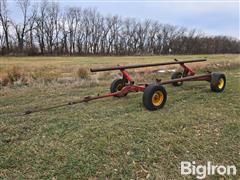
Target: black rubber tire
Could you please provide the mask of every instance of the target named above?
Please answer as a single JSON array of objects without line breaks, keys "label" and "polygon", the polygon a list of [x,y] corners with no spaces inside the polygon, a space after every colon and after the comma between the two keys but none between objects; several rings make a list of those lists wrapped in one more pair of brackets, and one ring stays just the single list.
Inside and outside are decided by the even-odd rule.
[{"label": "black rubber tire", "polygon": [[[211,76],[211,80],[210,85],[211,91],[216,92],[223,92],[225,88],[226,84],[226,78],[224,74],[222,73],[212,73]],[[220,85],[220,82],[223,81],[223,85]]]},{"label": "black rubber tire", "polygon": [[[115,79],[111,84],[110,88],[110,92],[113,93],[121,90],[125,85],[126,82],[127,84],[127,81],[122,79]],[[124,96],[128,95],[127,94],[127,93],[123,95]],[[122,97],[120,96],[115,96],[118,97]],[[121,86],[120,88],[118,87]]]},{"label": "black rubber tire", "polygon": [[[174,72],[171,77],[171,79],[175,79],[180,78],[184,75],[183,74],[182,72]],[[174,86],[180,86],[184,83],[182,82],[175,82],[171,84]]]},{"label": "black rubber tire", "polygon": [[[151,111],[157,110],[163,108],[163,107],[165,104],[167,100],[167,93],[164,87],[160,85],[152,84],[154,85],[150,85],[145,88],[143,95],[143,103],[146,108],[147,109]],[[157,105],[157,106],[153,104],[152,100],[153,96],[157,91],[161,91],[163,96],[163,100],[162,100],[161,104]]]}]

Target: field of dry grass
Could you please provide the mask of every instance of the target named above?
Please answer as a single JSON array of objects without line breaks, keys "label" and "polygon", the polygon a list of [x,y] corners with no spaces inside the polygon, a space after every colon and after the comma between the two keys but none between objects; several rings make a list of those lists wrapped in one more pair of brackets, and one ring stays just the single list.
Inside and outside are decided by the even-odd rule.
[{"label": "field of dry grass", "polygon": [[[14,83],[18,85],[29,85],[38,84],[53,82],[65,83],[70,82],[75,82],[79,80],[86,79],[98,82],[98,79],[101,79],[113,73],[109,72],[98,74],[89,74],[89,67],[106,67],[120,65],[134,64],[155,63],[163,61],[171,61],[175,58],[182,59],[186,59],[207,58],[208,62],[199,63],[189,65],[195,69],[203,69],[201,70],[224,68],[231,68],[239,65],[239,55],[193,55],[191,56],[149,56],[129,57],[0,57],[0,87],[2,86],[13,85]],[[150,72],[156,70],[156,68],[147,68],[143,69],[137,69],[133,71],[136,73],[145,73]],[[165,66],[160,69],[171,68],[176,68],[176,66]]]},{"label": "field of dry grass", "polygon": [[[240,102],[240,59],[239,55],[193,55],[195,56],[103,57],[0,57],[0,77],[1,81],[0,90],[0,178],[7,179],[112,179],[195,179],[195,176],[180,176],[180,161],[195,161],[200,164],[205,164],[209,161],[219,164],[235,164],[238,170],[237,176],[229,178],[235,179],[240,177],[240,146],[239,142],[240,136]],[[227,85],[224,93],[214,93],[210,91],[209,82],[189,82],[180,87],[166,86],[168,94],[168,99],[164,108],[158,111],[149,112],[142,106],[142,93],[131,93],[122,98],[110,98],[33,114],[26,116],[18,116],[22,112],[33,107],[42,107],[54,105],[80,99],[85,96],[99,93],[108,92],[111,81],[118,76],[117,72],[89,73],[89,67],[100,67],[118,65],[152,63],[170,61],[175,58],[183,59],[202,58],[207,57],[208,62],[198,63],[193,67],[201,73],[207,70],[222,71],[227,75]],[[137,82],[153,82],[155,78],[169,79],[171,73],[149,73],[161,68],[140,69],[130,71]],[[228,177],[213,176],[207,178],[211,179]],[[3,80],[9,82],[4,85]]]}]

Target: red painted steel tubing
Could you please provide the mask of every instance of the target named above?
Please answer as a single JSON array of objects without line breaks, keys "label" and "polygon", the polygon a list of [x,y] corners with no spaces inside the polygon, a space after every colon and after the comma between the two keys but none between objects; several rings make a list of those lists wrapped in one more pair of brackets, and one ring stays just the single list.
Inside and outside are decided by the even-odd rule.
[{"label": "red painted steel tubing", "polygon": [[202,75],[199,75],[189,76],[181,78],[169,80],[157,83],[162,85],[165,84],[170,84],[176,82],[190,81],[193,80],[207,80],[205,81],[211,80],[211,74],[206,74]]},{"label": "red painted steel tubing", "polygon": [[160,66],[176,64],[181,64],[188,63],[199,62],[206,61],[206,59],[196,59],[194,60],[179,61],[167,62],[162,63],[148,64],[132,65],[124,66],[120,66],[105,68],[91,68],[90,71],[93,72],[107,71],[116,70],[122,70],[127,69],[140,68],[147,67]]},{"label": "red painted steel tubing", "polygon": [[131,82],[132,81],[133,81],[132,77],[124,70],[120,70],[123,75],[127,80]]}]

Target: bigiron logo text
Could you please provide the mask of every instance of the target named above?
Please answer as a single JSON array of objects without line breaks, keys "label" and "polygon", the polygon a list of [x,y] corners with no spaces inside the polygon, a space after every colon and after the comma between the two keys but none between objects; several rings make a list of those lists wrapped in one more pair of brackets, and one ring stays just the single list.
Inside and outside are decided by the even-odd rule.
[{"label": "bigiron logo text", "polygon": [[188,161],[182,161],[181,164],[181,175],[192,175],[196,177],[198,179],[203,179],[207,177],[207,176],[216,175],[228,176],[232,176],[236,175],[237,171],[236,166],[234,165],[219,165],[214,164],[211,162],[207,162],[207,164],[203,165],[197,165],[195,161],[190,162]]}]

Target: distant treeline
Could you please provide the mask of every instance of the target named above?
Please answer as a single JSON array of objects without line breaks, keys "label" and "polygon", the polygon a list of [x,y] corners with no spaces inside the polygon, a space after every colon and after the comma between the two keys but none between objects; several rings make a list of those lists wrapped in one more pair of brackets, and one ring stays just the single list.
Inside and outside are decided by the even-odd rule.
[{"label": "distant treeline", "polygon": [[240,41],[234,38],[225,36],[207,36],[200,32],[194,29],[189,30],[185,28],[166,24],[162,24],[157,21],[153,21],[149,20],[141,21],[131,18],[122,18],[118,16],[102,16],[96,9],[75,7],[67,8],[63,10],[60,8],[58,3],[50,2],[44,0],[38,3],[34,3],[29,0],[16,0],[18,11],[19,16],[15,20],[11,17],[12,13],[7,0],[0,0],[0,53],[3,55],[92,55],[147,55],[172,54],[200,54],[205,53],[209,54],[216,53],[240,53]]}]

